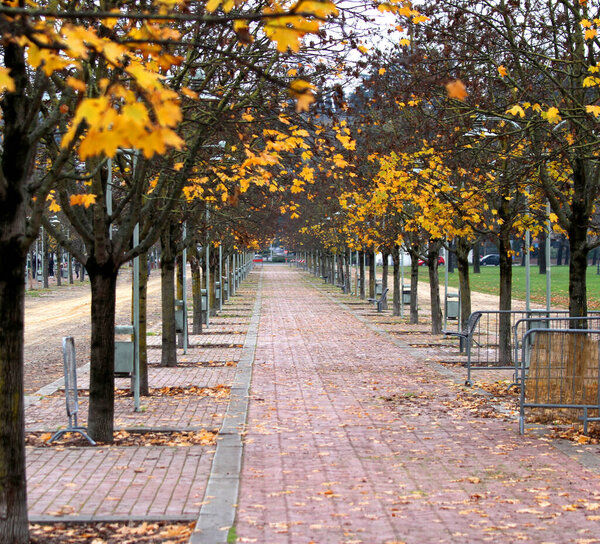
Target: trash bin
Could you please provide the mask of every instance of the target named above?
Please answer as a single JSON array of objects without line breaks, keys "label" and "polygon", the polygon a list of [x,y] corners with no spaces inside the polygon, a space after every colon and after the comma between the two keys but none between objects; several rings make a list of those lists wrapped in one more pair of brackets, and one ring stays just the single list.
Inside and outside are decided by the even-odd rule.
[{"label": "trash bin", "polygon": [[128,340],[115,340],[115,355],[114,370],[115,374],[126,374],[130,375],[133,373],[134,363],[134,343],[131,338],[134,333],[134,327],[130,325],[128,326],[115,326],[115,336],[124,335],[130,335]]},{"label": "trash bin", "polygon": [[459,305],[459,293],[448,293],[446,303],[446,319],[458,319],[460,310]]},{"label": "trash bin", "polygon": [[177,333],[184,333],[184,316],[185,306],[183,300],[175,300],[175,325]]}]

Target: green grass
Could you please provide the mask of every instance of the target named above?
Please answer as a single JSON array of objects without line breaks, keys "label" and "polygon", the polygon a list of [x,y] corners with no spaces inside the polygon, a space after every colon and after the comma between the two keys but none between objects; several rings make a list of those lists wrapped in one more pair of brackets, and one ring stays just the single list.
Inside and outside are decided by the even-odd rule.
[{"label": "green grass", "polygon": [[233,526],[229,529],[227,536],[227,544],[235,544],[237,541],[237,537],[236,528],[237,527]]},{"label": "green grass", "polygon": [[[495,295],[499,294],[499,267],[495,266],[481,267],[481,274],[474,274],[471,267],[469,278],[472,290]],[[568,266],[553,266],[551,270],[551,281],[552,305],[568,306],[568,277],[569,271]],[[600,309],[600,275],[596,275],[596,267],[590,265],[587,270],[587,281],[588,303],[589,309]],[[539,274],[537,267],[532,266],[530,276],[531,300],[544,305],[546,299],[546,275]],[[519,266],[513,266],[513,298],[525,301],[525,267]],[[448,276],[449,287],[458,289],[458,270]],[[427,268],[420,268],[419,280],[428,282]],[[445,278],[445,268],[441,266],[439,270],[440,278],[440,285],[443,289]],[[405,282],[409,280],[410,270],[405,266]]]}]

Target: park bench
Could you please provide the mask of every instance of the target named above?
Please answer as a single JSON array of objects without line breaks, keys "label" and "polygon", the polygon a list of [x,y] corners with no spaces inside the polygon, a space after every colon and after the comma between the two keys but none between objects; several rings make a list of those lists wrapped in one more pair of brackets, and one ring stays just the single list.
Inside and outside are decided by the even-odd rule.
[{"label": "park bench", "polygon": [[460,338],[460,351],[462,352],[465,348],[467,346],[467,354],[469,350],[468,346],[470,346],[473,340],[474,333],[482,315],[482,312],[477,311],[470,314],[465,327],[462,331],[442,331],[444,335],[451,336],[456,336]]},{"label": "park bench", "polygon": [[383,308],[383,305],[387,297],[387,294],[389,290],[387,287],[382,293],[380,297],[378,298],[367,298],[368,302],[372,302],[376,304],[377,310],[377,312],[382,312]]}]

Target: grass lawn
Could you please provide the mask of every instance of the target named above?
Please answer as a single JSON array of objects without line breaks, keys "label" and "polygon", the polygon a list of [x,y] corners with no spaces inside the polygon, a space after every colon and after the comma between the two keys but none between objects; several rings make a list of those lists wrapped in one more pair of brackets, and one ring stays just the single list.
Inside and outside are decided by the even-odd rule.
[{"label": "grass lawn", "polygon": [[[483,266],[480,274],[470,273],[471,288],[475,291],[497,295],[499,290],[499,266]],[[551,274],[552,305],[568,306],[568,266],[552,266]],[[600,309],[600,275],[596,275],[596,267],[589,265],[587,275],[588,309]],[[546,299],[546,275],[539,275],[537,266],[532,266],[530,279],[531,289],[531,300],[544,305]],[[513,266],[513,298],[525,300],[525,267],[519,266]],[[449,287],[458,288],[458,271],[449,275]],[[427,268],[421,267],[419,275],[419,280],[428,282]],[[440,284],[443,289],[445,274],[445,268],[440,266]],[[409,278],[410,270],[405,266],[405,282]]]}]

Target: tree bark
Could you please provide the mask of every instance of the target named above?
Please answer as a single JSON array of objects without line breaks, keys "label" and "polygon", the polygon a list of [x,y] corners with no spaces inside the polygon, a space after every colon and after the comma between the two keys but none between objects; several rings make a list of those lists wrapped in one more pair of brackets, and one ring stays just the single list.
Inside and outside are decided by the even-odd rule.
[{"label": "tree bark", "polygon": [[364,253],[360,251],[359,255],[359,259],[360,263],[359,264],[360,286],[360,299],[363,300],[366,298],[366,273],[365,268]]},{"label": "tree bark", "polygon": [[[390,253],[388,250],[382,250],[382,257],[383,260],[382,265],[382,294],[388,287],[388,280],[389,266],[388,262]],[[388,309],[387,296],[382,303],[382,309],[386,310]]]},{"label": "tree bark", "polygon": [[[0,332],[0,411],[2,415],[2,425],[0,425],[0,541],[21,544],[29,543],[27,516],[24,429],[23,375],[24,287],[25,259],[15,237],[5,238],[4,234],[11,229],[5,220],[5,213],[0,210],[0,217],[6,228],[2,232],[3,238],[0,242],[0,253],[4,262],[0,269]],[[11,215],[14,210],[5,210]]]},{"label": "tree bark", "polygon": [[418,312],[418,279],[419,269],[418,262],[420,253],[418,246],[410,246],[408,250],[411,260],[411,277],[410,290],[411,294],[410,307],[410,317],[409,322],[412,324],[418,324],[419,317]]},{"label": "tree bark", "polygon": [[546,232],[541,232],[538,238],[538,264],[539,274],[545,275],[547,273],[546,268]]},{"label": "tree bark", "polygon": [[139,378],[140,396],[149,396],[148,367],[147,334],[147,299],[148,273],[148,253],[146,252],[139,255],[139,287],[138,291],[139,301]]},{"label": "tree bark", "polygon": [[[571,317],[587,316],[587,282],[586,278],[587,266],[587,262],[589,250],[586,239],[586,231],[573,222],[573,229],[569,232],[570,244],[569,273],[569,313]],[[582,324],[578,319],[577,323]]]},{"label": "tree bark", "polygon": [[49,252],[48,248],[49,242],[49,238],[47,233],[45,229],[43,229],[43,235],[42,233],[43,243],[42,261],[43,263],[43,288],[48,289],[49,287]]},{"label": "tree bark", "polygon": [[350,248],[346,248],[345,253],[345,257],[344,261],[345,265],[344,284],[344,293],[347,294],[351,293],[351,265],[350,267],[351,259],[352,254]]},{"label": "tree bark", "polygon": [[470,250],[470,246],[466,238],[459,236],[456,246],[457,266],[459,273],[460,299],[460,329],[464,331],[469,317],[472,311],[471,304],[471,291],[469,275],[469,268],[468,255]]},{"label": "tree bark", "polygon": [[57,249],[56,253],[57,257],[55,267],[55,271],[57,286],[61,286],[62,284],[62,250],[61,246],[57,243]]},{"label": "tree bark", "polygon": [[401,276],[400,265],[400,259],[399,246],[395,245],[391,252],[393,261],[393,316],[400,316],[401,312],[402,296],[400,280]]},{"label": "tree bark", "polygon": [[375,288],[376,284],[376,266],[375,251],[371,250],[368,254],[369,258],[369,298],[375,298],[375,292],[376,292]]},{"label": "tree bark", "polygon": [[438,260],[441,246],[441,241],[430,241],[428,245],[428,266],[431,306],[432,334],[441,334],[442,330],[442,320],[443,318],[440,300],[439,285]]},{"label": "tree bark", "polygon": [[162,341],[161,366],[172,367],[177,366],[176,339],[175,312],[174,304],[175,284],[175,256],[172,247],[171,232],[172,228],[167,228],[161,237],[161,290],[162,312]]},{"label": "tree bark", "polygon": [[[499,261],[500,275],[499,298],[499,310],[506,312],[510,311],[512,307],[512,260],[509,251],[511,250],[509,228],[501,228],[499,242]],[[512,360],[512,355],[510,347],[511,343],[511,321],[509,313],[501,313],[499,317],[499,363],[509,365]],[[501,213],[498,214],[502,217]]]},{"label": "tree bark", "polygon": [[190,263],[192,278],[192,292],[193,314],[192,319],[193,323],[192,328],[192,334],[202,334],[202,326],[201,293],[202,283],[200,262],[197,256],[190,257]]},{"label": "tree bark", "polygon": [[480,244],[481,243],[477,242],[473,245],[473,273],[477,274],[480,273],[481,268],[480,265]]},{"label": "tree bark", "polygon": [[89,435],[96,441],[109,443],[113,441],[114,408],[114,362],[115,312],[116,290],[118,267],[110,260],[100,266],[96,264],[93,258],[89,258],[86,264],[90,280],[92,297],[91,306],[91,323],[90,384],[88,426]]}]

